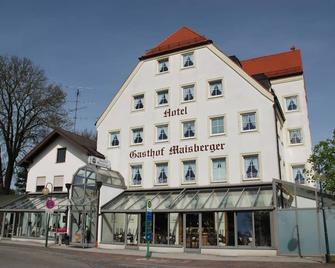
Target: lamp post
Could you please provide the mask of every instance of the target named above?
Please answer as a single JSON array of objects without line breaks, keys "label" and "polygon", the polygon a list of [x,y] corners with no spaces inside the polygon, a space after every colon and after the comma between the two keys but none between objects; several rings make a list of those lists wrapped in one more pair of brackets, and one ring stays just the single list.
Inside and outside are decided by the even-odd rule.
[{"label": "lamp post", "polygon": [[329,244],[328,231],[326,218],[324,204],[322,184],[321,179],[318,180],[320,189],[320,195],[321,207],[323,222],[324,231],[325,241],[326,252],[325,257],[326,263],[329,263],[330,261],[330,253]]},{"label": "lamp post", "polygon": [[[70,208],[69,210],[70,202],[70,191],[72,184],[70,183],[66,183],[65,185],[67,190],[67,194],[68,204],[66,208],[66,226],[67,234],[66,241],[69,241],[70,231],[70,225],[69,227],[70,221],[70,214],[69,216]],[[68,246],[67,242],[66,243]]]},{"label": "lamp post", "polygon": [[[45,184],[45,186],[43,190],[42,189],[42,194],[47,197],[50,191],[50,196],[52,201],[52,194],[53,184],[49,182]],[[46,234],[45,243],[45,247],[48,247],[48,241],[49,227],[50,215],[46,210],[46,217],[47,215],[46,224]],[[48,185],[51,185],[51,190],[49,190]],[[48,203],[48,200],[47,201]]]},{"label": "lamp post", "polygon": [[100,190],[102,186],[102,181],[96,181],[97,197],[97,208],[96,225],[96,247],[98,247],[98,227],[99,217],[100,207],[99,209],[100,205]]}]

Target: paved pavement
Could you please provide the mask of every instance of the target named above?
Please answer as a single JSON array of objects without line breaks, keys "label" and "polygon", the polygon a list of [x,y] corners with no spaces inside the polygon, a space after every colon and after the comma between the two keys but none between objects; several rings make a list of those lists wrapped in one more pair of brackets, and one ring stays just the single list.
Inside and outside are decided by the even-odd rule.
[{"label": "paved pavement", "polygon": [[[268,267],[275,268],[281,268],[286,267],[291,268],[316,268],[325,266],[326,265],[316,261],[306,259],[274,257],[268,257],[268,259],[253,257],[255,258],[251,261],[242,257],[224,257],[193,254],[155,254],[153,258],[146,260],[143,256],[144,252],[133,251],[133,254],[126,255],[127,251],[122,254],[115,252],[112,255],[110,250],[90,249],[66,248],[55,246],[49,248],[45,248],[41,245],[16,243],[0,242],[0,267],[19,268],[59,268],[63,267],[70,268],[145,268],[176,268],[180,267],[189,268],[205,267],[216,268],[220,267],[235,268],[264,268]],[[329,267],[335,267],[333,263]]]}]

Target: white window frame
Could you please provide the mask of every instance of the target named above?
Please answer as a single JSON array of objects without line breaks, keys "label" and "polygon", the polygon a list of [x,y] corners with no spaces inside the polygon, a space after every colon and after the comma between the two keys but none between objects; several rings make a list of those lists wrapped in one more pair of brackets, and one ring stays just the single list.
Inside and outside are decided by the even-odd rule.
[{"label": "white window frame", "polygon": [[[165,107],[170,105],[170,92],[169,88],[164,88],[156,90],[155,99],[155,105],[156,103],[155,107]],[[167,103],[163,104],[159,104],[159,93],[163,92],[166,91],[167,91]]]},{"label": "white window frame", "polygon": [[[108,148],[116,148],[120,147],[121,133],[122,132],[118,129],[116,130],[112,130],[108,132]],[[115,134],[113,133],[118,133],[119,137],[118,139],[119,143],[118,145],[112,145],[112,134]]]},{"label": "white window frame", "polygon": [[[167,161],[158,161],[154,163],[154,185],[159,186],[161,186],[168,185],[169,181],[169,177],[170,171],[169,162]],[[164,183],[160,183],[158,180],[157,172],[158,172],[157,168],[158,168],[157,166],[161,165],[165,165],[165,163],[167,167],[166,169],[167,181]]]},{"label": "white window frame", "polygon": [[[182,186],[184,184],[195,184],[197,183],[198,175],[198,171],[197,162],[198,162],[196,158],[191,158],[187,159],[181,159],[181,174],[182,178],[181,182]],[[190,162],[193,161],[195,162],[195,168],[194,173],[195,177],[193,181],[187,181],[185,180],[184,167],[184,163],[186,162]]]},{"label": "white window frame", "polygon": [[[290,113],[298,112],[300,109],[299,95],[298,94],[294,95],[290,95],[282,97],[284,98],[284,104],[285,112]],[[286,100],[293,97],[296,97],[296,101],[297,109],[293,110],[288,110],[287,103],[286,101],[288,101]]]},{"label": "white window frame", "polygon": [[[144,172],[143,163],[141,162],[139,163],[131,163],[129,167],[130,167],[130,174],[129,178],[130,178],[129,186],[134,187],[142,187],[143,183]],[[141,173],[140,171],[141,179],[141,183],[139,184],[133,184],[133,167],[136,167],[139,166],[141,167]]]},{"label": "white window frame", "polygon": [[[208,98],[211,99],[216,98],[220,98],[224,96],[224,80],[221,76],[220,78],[212,79],[207,81],[207,90]],[[216,95],[212,96],[211,93],[211,83],[218,82],[216,81],[221,81],[221,89],[222,91],[220,95]]]},{"label": "white window frame", "polygon": [[[163,58],[157,59],[157,74],[161,74],[168,73],[170,69],[170,64],[169,57],[165,57]],[[168,70],[160,72],[160,62],[162,61],[167,61],[167,66]]]},{"label": "white window frame", "polygon": [[[291,164],[291,172],[292,182],[295,183],[296,183],[295,181],[294,172],[294,168],[298,168],[302,167],[303,171],[306,167],[305,168],[305,164]],[[298,183],[301,184],[306,184],[306,178],[304,173],[303,172],[304,182],[305,183]]]},{"label": "white window frame", "polygon": [[[196,100],[196,83],[188,83],[190,84],[181,85],[180,88],[180,103],[185,104],[183,103],[188,103],[195,102]],[[184,100],[184,89],[188,88],[192,87],[193,87],[193,99],[191,100]]]},{"label": "white window frame", "polygon": [[[181,131],[182,129],[181,138],[182,140],[195,139],[197,138],[197,127],[196,120],[194,119],[187,119],[189,120],[185,120],[181,121]],[[188,123],[190,122],[194,122],[194,136],[190,137],[184,137],[184,124]]]},{"label": "white window frame", "polygon": [[[56,191],[57,192],[63,192],[64,188],[64,176],[62,175],[56,175],[55,177],[54,175],[53,182],[53,191],[55,192],[55,188],[58,187],[62,187],[62,191]],[[60,185],[57,183],[56,185],[56,179],[62,179],[62,184]]]},{"label": "white window frame", "polygon": [[[258,120],[258,115],[257,111],[253,110],[249,111],[246,111],[240,112],[239,116],[240,132],[242,133],[257,132],[258,130],[258,124],[259,118]],[[255,114],[255,129],[245,130],[243,128],[243,117],[244,115],[248,115],[249,114]]]},{"label": "white window frame", "polygon": [[[221,136],[226,134],[226,120],[225,115],[217,115],[209,117],[209,135],[212,136]],[[221,133],[212,133],[212,124],[214,119],[218,119],[221,118],[223,119],[223,132]]]},{"label": "white window frame", "polygon": [[[242,180],[245,181],[254,181],[259,180],[261,179],[262,169],[260,153],[256,152],[254,153],[252,153],[242,154],[241,161],[242,159]],[[249,178],[246,176],[245,163],[245,158],[247,157],[251,157],[253,156],[257,156],[258,162],[258,176],[256,177]]]},{"label": "white window frame", "polygon": [[[169,124],[167,123],[160,123],[155,125],[154,130],[155,142],[158,143],[168,142],[170,137],[170,135]],[[167,127],[167,131],[166,136],[167,134],[167,139],[163,140],[159,140],[158,137],[158,128],[160,128],[161,127]]]},{"label": "white window frame", "polygon": [[[132,95],[132,99],[131,103],[132,107],[131,106],[131,111],[134,112],[144,111],[145,107],[145,94],[143,93],[137,93],[139,94]],[[143,95],[142,103],[143,107],[144,108],[136,109],[135,106],[135,98],[139,96],[142,96]]]},{"label": "white window frame", "polygon": [[[130,145],[133,146],[143,145],[144,143],[144,128],[143,126],[139,126],[137,127],[132,127],[130,130]],[[136,130],[137,129],[142,129],[142,142],[140,143],[134,143],[134,130]]]},{"label": "white window frame", "polygon": [[[291,146],[299,146],[304,144],[304,138],[303,131],[301,127],[296,127],[298,128],[292,128],[288,129],[287,135],[288,137],[288,144]],[[290,136],[291,131],[296,131],[294,130],[299,130],[300,132],[300,136],[301,142],[299,143],[291,143],[291,134]]]},{"label": "white window frame", "polygon": [[[194,51],[189,51],[191,52],[188,52],[181,54],[181,69],[185,69],[194,68],[195,66],[195,55]],[[192,59],[193,65],[189,66],[184,66],[184,57],[189,56],[187,55],[192,55]]]},{"label": "white window frame", "polygon": [[[228,180],[228,157],[226,156],[216,156],[214,157],[210,157],[210,164],[209,162],[210,168],[210,173],[211,183],[215,184],[222,183],[226,183]],[[225,178],[219,181],[218,180],[214,180],[214,176],[213,161],[218,160],[220,159],[224,159],[225,161]]]}]

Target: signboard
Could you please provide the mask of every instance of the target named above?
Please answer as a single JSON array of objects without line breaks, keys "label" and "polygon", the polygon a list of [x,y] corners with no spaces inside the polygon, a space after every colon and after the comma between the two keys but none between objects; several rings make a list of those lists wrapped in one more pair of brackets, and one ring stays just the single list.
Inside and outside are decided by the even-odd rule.
[{"label": "signboard", "polygon": [[150,241],[152,241],[152,222],[153,218],[152,209],[152,204],[151,200],[148,200],[146,205],[146,209],[145,226],[146,249],[146,258],[150,258],[151,255],[150,250]]},{"label": "signboard", "polygon": [[93,156],[89,156],[88,159],[88,163],[93,165],[105,168],[110,169],[111,164],[110,163],[107,159],[104,159]]},{"label": "signboard", "polygon": [[53,212],[55,208],[55,201],[53,199],[49,198],[46,200],[45,207],[45,211],[48,213],[53,213]]}]

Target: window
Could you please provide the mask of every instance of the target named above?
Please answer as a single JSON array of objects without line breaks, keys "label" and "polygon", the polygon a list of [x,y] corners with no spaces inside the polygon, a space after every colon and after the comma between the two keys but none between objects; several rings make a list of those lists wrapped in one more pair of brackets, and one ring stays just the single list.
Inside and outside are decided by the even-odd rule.
[{"label": "window", "polygon": [[298,110],[298,100],[297,96],[289,96],[291,97],[287,97],[285,98],[286,104],[286,110],[289,111],[294,111]]},{"label": "window", "polygon": [[54,186],[53,191],[56,192],[61,192],[63,191],[63,187],[64,177],[62,176],[55,176],[54,179],[53,188]]},{"label": "window", "polygon": [[56,162],[59,163],[61,163],[65,162],[66,154],[66,148],[58,148],[57,151],[57,158]]},{"label": "window", "polygon": [[166,124],[162,125],[156,126],[156,141],[167,141],[168,139],[168,126],[169,125]]},{"label": "window", "polygon": [[211,97],[219,96],[223,95],[223,93],[222,80],[215,80],[217,81],[213,81],[209,82],[209,91],[211,92],[209,92]]},{"label": "window", "polygon": [[110,132],[110,145],[111,147],[115,147],[119,146],[120,135],[120,131],[112,131],[114,132]]},{"label": "window", "polygon": [[195,121],[193,120],[194,121],[189,121],[181,123],[183,124],[183,138],[191,138],[195,137]]},{"label": "window", "polygon": [[46,184],[46,177],[37,177],[36,182],[36,192],[42,192],[42,191],[44,188]]},{"label": "window", "polygon": [[194,100],[195,98],[195,92],[194,85],[190,85],[186,86],[183,86],[182,89],[182,101],[185,102],[189,102]]},{"label": "window", "polygon": [[143,142],[143,128],[137,128],[132,130],[133,134],[133,136],[132,140],[133,144],[142,144]]},{"label": "window", "polygon": [[159,73],[163,73],[168,71],[169,69],[169,62],[168,58],[166,58],[164,59],[158,60],[158,69]]},{"label": "window", "polygon": [[137,95],[133,97],[133,109],[136,110],[140,110],[144,109],[144,94],[139,94],[141,95]]},{"label": "window", "polygon": [[224,118],[223,116],[221,117],[212,118],[210,119],[211,125],[211,135],[216,135],[223,134],[224,132]]},{"label": "window", "polygon": [[168,95],[168,91],[167,89],[165,90],[157,91],[157,106],[163,106],[168,105],[168,101],[169,97]]},{"label": "window", "polygon": [[254,112],[250,112],[252,113],[245,113],[241,115],[242,119],[242,131],[251,131],[256,130],[256,113]]},{"label": "window", "polygon": [[168,180],[168,163],[157,163],[156,166],[156,184],[167,184]]},{"label": "window", "polygon": [[183,68],[191,67],[194,66],[194,54],[192,53],[189,53],[182,55],[183,59]]},{"label": "window", "polygon": [[249,155],[243,157],[244,163],[244,178],[248,179],[257,178],[259,177],[259,164],[258,155]]},{"label": "window", "polygon": [[212,178],[213,182],[221,182],[226,180],[226,158],[215,158],[217,159],[212,159]]},{"label": "window", "polygon": [[132,175],[131,180],[131,185],[141,185],[142,183],[142,165],[135,165],[131,166]]},{"label": "window", "polygon": [[302,140],[301,129],[291,129],[293,130],[289,130],[289,134],[290,144],[298,144],[302,143]]},{"label": "window", "polygon": [[304,184],[305,182],[304,171],[304,167],[305,169],[304,165],[299,165],[295,166],[292,166],[293,180],[294,178],[295,183],[300,184]]},{"label": "window", "polygon": [[237,212],[236,214],[237,228],[237,233],[238,245],[247,246],[251,246],[253,241],[253,225],[252,212]]},{"label": "window", "polygon": [[183,161],[183,178],[184,182],[194,182],[196,178],[196,162],[195,160],[192,160],[188,161]]},{"label": "window", "polygon": [[255,245],[258,246],[263,246],[270,247],[271,245],[271,227],[270,216],[270,212],[266,211],[255,211],[254,213],[255,237]]}]

